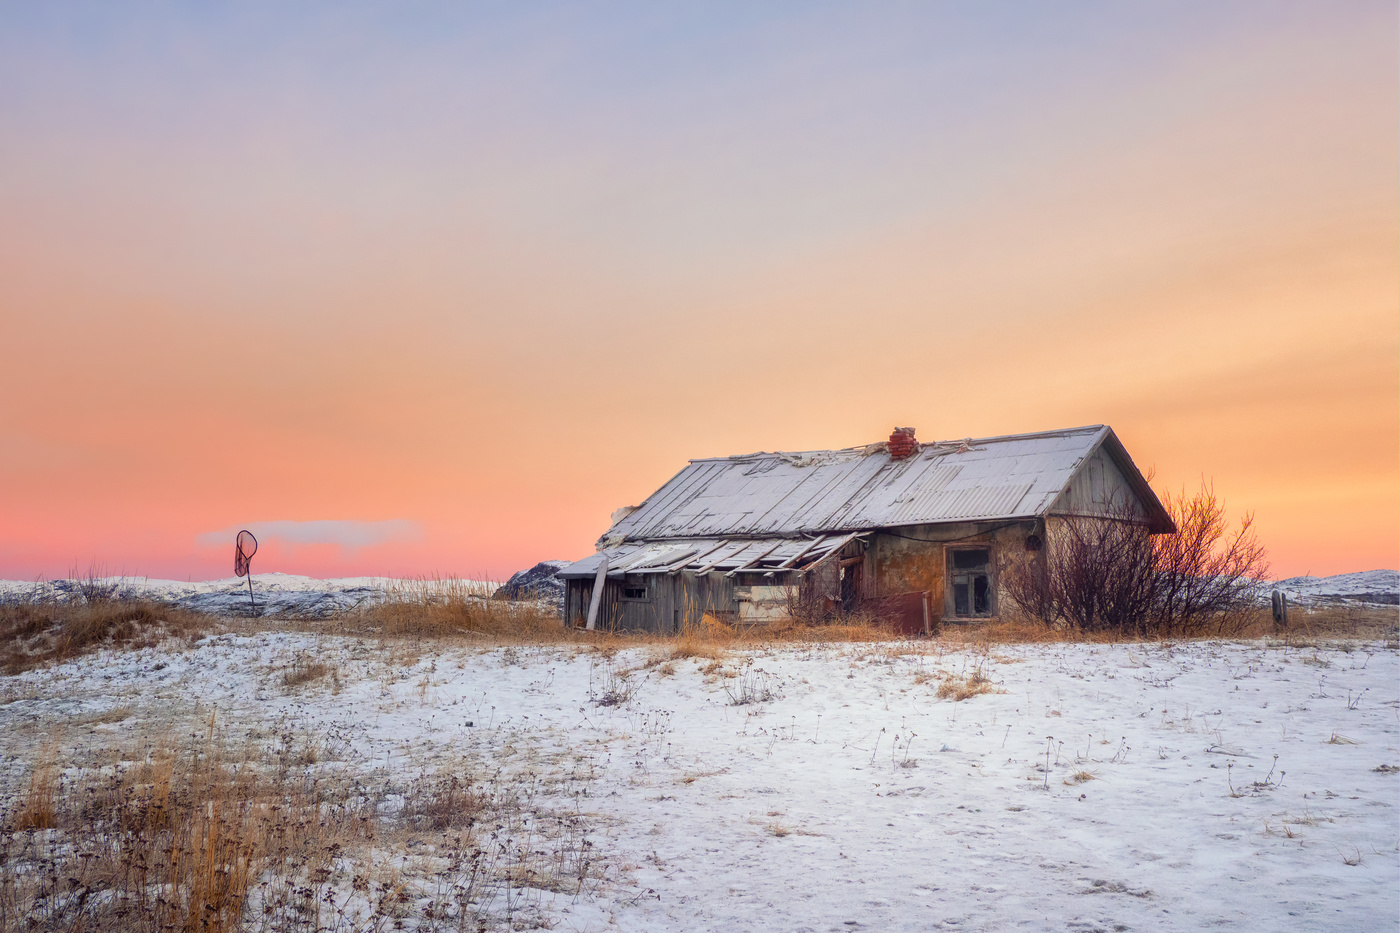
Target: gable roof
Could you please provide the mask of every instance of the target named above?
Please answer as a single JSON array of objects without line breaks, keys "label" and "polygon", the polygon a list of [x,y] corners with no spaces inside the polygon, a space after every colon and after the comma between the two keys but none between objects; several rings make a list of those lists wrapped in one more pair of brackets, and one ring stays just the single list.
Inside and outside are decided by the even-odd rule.
[{"label": "gable roof", "polygon": [[1103,424],[1056,431],[925,444],[906,460],[892,460],[885,444],[840,450],[766,453],[694,460],[628,515],[617,520],[600,541],[600,547],[633,541],[718,537],[797,537],[910,525],[1037,518],[1046,515],[1084,462],[1102,447],[1138,497],[1153,531],[1172,531],[1171,520],[1111,429]]}]

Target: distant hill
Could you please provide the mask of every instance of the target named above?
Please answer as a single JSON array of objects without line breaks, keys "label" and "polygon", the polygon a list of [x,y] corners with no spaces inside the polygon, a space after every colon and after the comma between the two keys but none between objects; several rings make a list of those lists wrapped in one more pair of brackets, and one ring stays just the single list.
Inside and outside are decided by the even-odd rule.
[{"label": "distant hill", "polygon": [[1292,602],[1307,605],[1340,604],[1400,605],[1400,572],[1392,570],[1372,570],[1322,577],[1302,576],[1273,581],[1268,588],[1283,591]]},{"label": "distant hill", "polygon": [[[419,595],[430,594],[435,587],[458,587],[489,592],[489,584],[469,581],[431,581],[368,577],[324,579],[278,573],[254,573],[253,588],[260,616],[326,617],[384,599],[400,589]],[[149,598],[188,609],[216,614],[245,615],[250,607],[247,579],[234,577],[212,581],[189,582],[133,577],[114,577],[98,580],[0,581],[0,602],[47,598],[64,599],[78,597],[95,588],[107,596]]]},{"label": "distant hill", "polygon": [[535,599],[546,600],[562,610],[565,588],[564,583],[557,575],[560,570],[569,565],[572,561],[562,560],[547,560],[539,563],[533,567],[516,573],[504,584],[495,591],[493,598],[514,600]]}]

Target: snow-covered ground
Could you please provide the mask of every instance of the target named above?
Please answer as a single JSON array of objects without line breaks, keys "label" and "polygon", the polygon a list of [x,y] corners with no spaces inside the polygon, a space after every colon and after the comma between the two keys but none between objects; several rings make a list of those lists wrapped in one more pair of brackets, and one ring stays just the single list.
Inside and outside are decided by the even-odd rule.
[{"label": "snow-covered ground", "polygon": [[[625,649],[611,656],[577,647],[475,649],[457,646],[400,647],[292,633],[209,637],[194,647],[103,654],[0,680],[1,790],[22,789],[33,754],[47,736],[73,747],[118,745],[134,736],[217,719],[241,732],[294,726],[338,745],[331,766],[410,776],[465,757],[486,773],[537,774],[543,787],[588,787],[581,806],[613,879],[582,898],[551,894],[543,901],[558,930],[1201,930],[1395,930],[1400,919],[1400,764],[1400,657],[1385,643],[1345,643],[1302,647],[1260,642],[1159,645],[1024,645],[952,650],[936,643],[779,646],[665,663],[665,645]],[[338,693],[326,678],[290,692],[279,679],[298,654],[333,664]],[[999,691],[956,702],[936,696],[941,682],[982,672]],[[125,706],[122,722],[102,722],[99,713]]]}]

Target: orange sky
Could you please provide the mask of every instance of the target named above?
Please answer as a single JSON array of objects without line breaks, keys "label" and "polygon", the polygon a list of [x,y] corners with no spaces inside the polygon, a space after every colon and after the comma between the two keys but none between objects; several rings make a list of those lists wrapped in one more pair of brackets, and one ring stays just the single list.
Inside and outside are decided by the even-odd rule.
[{"label": "orange sky", "polygon": [[1396,14],[1392,3],[1177,5],[969,5],[939,9],[546,7],[484,15],[428,5],[392,15],[355,7],[225,11],[167,6],[124,17],[25,10],[0,13],[0,311],[6,350],[0,385],[0,578],[56,577],[97,564],[122,573],[197,579],[229,575],[233,529],[258,522],[271,530],[254,565],[259,572],[503,575],[542,558],[585,556],[616,506],[638,502],[694,456],[869,443],[906,424],[926,440],[1109,423],[1161,489],[1211,480],[1232,510],[1252,509],[1278,576],[1396,567],[1400,509],[1400,357]]}]

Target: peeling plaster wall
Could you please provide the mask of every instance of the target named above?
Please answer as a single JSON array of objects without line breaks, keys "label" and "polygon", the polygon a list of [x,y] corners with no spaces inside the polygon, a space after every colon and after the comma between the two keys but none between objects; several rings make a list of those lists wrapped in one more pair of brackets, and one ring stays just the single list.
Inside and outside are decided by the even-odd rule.
[{"label": "peeling plaster wall", "polygon": [[873,536],[867,557],[868,575],[867,597],[880,597],[916,591],[929,591],[932,595],[931,606],[946,621],[952,614],[946,587],[946,546],[954,544],[961,546],[985,545],[992,548],[993,578],[993,616],[999,616],[1004,602],[996,567],[1008,561],[1025,561],[1033,559],[1038,552],[1027,552],[1025,543],[1028,536],[1038,532],[1038,522],[1026,521],[1001,526],[972,523],[901,528],[894,532],[882,532]]}]

